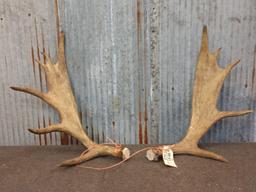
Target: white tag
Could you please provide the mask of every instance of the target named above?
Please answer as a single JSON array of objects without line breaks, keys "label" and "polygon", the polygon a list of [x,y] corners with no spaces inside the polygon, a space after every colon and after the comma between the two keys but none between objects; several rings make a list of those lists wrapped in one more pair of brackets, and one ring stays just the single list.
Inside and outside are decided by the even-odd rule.
[{"label": "white tag", "polygon": [[177,166],[174,161],[173,152],[168,146],[165,146],[164,145],[162,154],[163,158],[164,164],[168,166],[175,167],[177,168]]}]

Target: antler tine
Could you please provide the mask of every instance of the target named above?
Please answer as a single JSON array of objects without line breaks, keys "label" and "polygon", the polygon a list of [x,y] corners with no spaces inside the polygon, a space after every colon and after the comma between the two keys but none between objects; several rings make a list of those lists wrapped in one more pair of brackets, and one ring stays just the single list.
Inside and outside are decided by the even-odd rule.
[{"label": "antler tine", "polygon": [[64,38],[64,32],[60,32],[59,37],[58,52],[58,59],[59,65],[60,63],[63,67],[64,68],[66,69],[65,55],[65,51]]},{"label": "antler tine", "polygon": [[[230,72],[234,66],[238,64],[240,60],[238,60],[230,64],[224,69],[219,66],[217,62],[220,52],[220,48],[213,54],[209,52],[208,47],[208,39],[207,28],[205,25],[203,29],[201,47],[196,68],[192,102],[192,114],[189,127],[185,136],[181,141],[175,144],[169,146],[175,154],[185,154],[209,158],[221,161],[227,161],[225,158],[217,154],[198,148],[198,142],[202,137],[211,127],[215,123],[219,120],[226,117],[237,116],[244,115],[252,112],[252,110],[232,111],[219,111],[217,108],[217,101],[221,88],[226,77]],[[153,148],[148,151],[147,156],[149,160],[154,160],[161,155],[163,150],[163,146]]]},{"label": "antler tine", "polygon": [[[116,157],[121,158],[123,157],[122,150],[122,147],[117,147],[106,145],[98,144],[94,142],[89,138],[85,132],[80,119],[76,102],[71,86],[67,70],[65,58],[64,39],[64,33],[60,31],[58,42],[58,56],[57,63],[53,64],[49,56],[45,54],[46,58],[46,63],[43,64],[38,61],[43,68],[46,76],[48,92],[44,93],[35,89],[27,88],[11,87],[13,90],[28,93],[40,98],[41,99],[46,102],[59,112],[60,118],[60,123],[48,126],[48,127],[40,129],[27,129],[31,132],[37,134],[47,133],[55,131],[64,132],[72,136],[81,142],[84,146],[88,148],[88,152],[72,160],[65,161],[60,165],[65,166],[69,166],[77,164],[95,157],[103,156],[107,155]],[[127,154],[124,157],[127,158]]]},{"label": "antler tine", "polygon": [[32,132],[30,133],[39,134],[48,133],[56,131],[61,131],[62,125],[60,124],[53,124],[55,125],[51,125],[42,129],[33,129],[29,128],[28,131]]},{"label": "antler tine", "polygon": [[200,58],[202,55],[206,55],[206,57],[208,52],[209,52],[208,48],[209,50],[208,41],[208,35],[207,28],[205,25],[203,28],[202,36],[201,49],[199,55]]},{"label": "antler tine", "polygon": [[16,91],[25,92],[23,93],[28,93],[37,97],[45,101],[46,102],[48,102],[48,99],[47,94],[43,93],[42,92],[35,89],[30,88],[26,88],[16,87],[13,86],[11,87],[10,88]]}]

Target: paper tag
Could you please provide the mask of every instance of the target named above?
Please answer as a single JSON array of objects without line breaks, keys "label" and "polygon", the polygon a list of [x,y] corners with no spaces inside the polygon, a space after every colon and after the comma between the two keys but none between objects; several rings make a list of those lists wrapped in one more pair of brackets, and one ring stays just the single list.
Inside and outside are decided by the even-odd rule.
[{"label": "paper tag", "polygon": [[177,166],[174,161],[173,152],[168,146],[165,146],[164,145],[162,154],[163,158],[164,164],[168,166],[175,167],[177,168]]}]

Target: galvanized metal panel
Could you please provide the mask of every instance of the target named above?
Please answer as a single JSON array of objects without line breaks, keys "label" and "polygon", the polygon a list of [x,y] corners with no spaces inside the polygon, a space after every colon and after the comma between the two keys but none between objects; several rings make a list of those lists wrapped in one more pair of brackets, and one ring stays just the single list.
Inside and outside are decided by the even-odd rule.
[{"label": "galvanized metal panel", "polygon": [[[1,69],[0,78],[1,85],[0,98],[0,118],[2,123],[0,131],[0,145],[61,144],[78,144],[75,139],[65,136],[61,138],[59,134],[54,134],[38,137],[28,133],[25,128],[32,127],[41,127],[58,120],[57,114],[45,104],[38,99],[31,96],[9,90],[10,85],[29,86],[45,90],[45,82],[44,75],[35,63],[35,59],[43,59],[39,53],[45,50],[55,57],[57,29],[63,30],[66,34],[66,48],[68,69],[84,126],[88,134],[97,142],[104,142],[108,137],[122,143],[171,143],[177,141],[184,135],[189,122],[190,114],[193,79],[197,56],[199,50],[202,25],[208,25],[210,48],[213,52],[217,47],[222,47],[222,52],[219,63],[224,67],[234,59],[241,58],[241,63],[232,72],[225,82],[219,101],[219,108],[225,110],[234,110],[246,108],[255,109],[255,67],[256,47],[255,43],[256,35],[256,4],[254,0],[241,1],[237,0],[192,1],[180,0],[134,0],[130,1],[108,0],[81,1],[77,0],[55,0],[41,1],[29,0],[23,1],[13,0],[9,1],[3,0],[0,4],[0,34],[1,42],[0,65]],[[215,125],[203,139],[202,142],[233,142],[256,141],[256,135],[255,114],[245,116],[225,119]]]},{"label": "galvanized metal panel", "polygon": [[23,1],[11,1],[5,0],[0,2],[0,12],[1,16],[0,23],[0,37],[1,41],[0,48],[1,52],[0,57],[1,68],[0,79],[1,84],[0,103],[1,108],[0,117],[2,123],[1,128],[0,145],[24,145],[58,143],[58,139],[55,138],[55,134],[48,135],[48,138],[43,135],[39,137],[28,133],[25,128],[34,127],[43,127],[53,121],[53,111],[45,104],[39,100],[31,96],[15,92],[9,89],[10,86],[30,86],[39,89],[45,90],[45,80],[44,75],[34,60],[43,60],[42,56],[40,52],[46,51],[50,48],[54,52],[56,42],[55,38],[56,30],[54,18],[54,5],[52,1],[33,1],[29,0]]}]

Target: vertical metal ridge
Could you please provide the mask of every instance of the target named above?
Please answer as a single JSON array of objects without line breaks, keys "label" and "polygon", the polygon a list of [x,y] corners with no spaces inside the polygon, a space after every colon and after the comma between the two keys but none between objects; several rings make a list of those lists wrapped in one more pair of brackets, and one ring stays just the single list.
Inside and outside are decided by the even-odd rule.
[{"label": "vertical metal ridge", "polygon": [[137,41],[137,48],[138,54],[137,52],[138,60],[138,64],[137,62],[138,68],[138,108],[138,117],[137,115],[138,121],[138,143],[141,144],[143,143],[143,136],[142,131],[143,133],[142,126],[142,101],[141,94],[143,87],[143,81],[141,76],[143,76],[143,74],[141,69],[142,61],[143,63],[142,56],[142,52],[141,50],[143,46],[142,43],[142,26],[141,26],[143,21],[142,20],[141,0],[137,0],[136,5],[136,27],[137,35],[136,33]]},{"label": "vertical metal ridge", "polygon": [[153,0],[151,1],[151,5],[150,24],[150,31],[151,29],[150,35],[151,53],[150,57],[151,69],[151,87],[151,100],[152,98],[151,107],[151,131],[152,129],[151,138],[151,143],[158,143],[159,141],[159,127],[161,127],[161,124],[159,124],[159,119],[161,118],[159,108],[159,96],[160,88],[161,88],[159,83],[161,76],[159,72],[159,62],[158,64],[159,58],[159,27],[160,21],[159,23],[160,11],[160,1],[158,0]]}]

